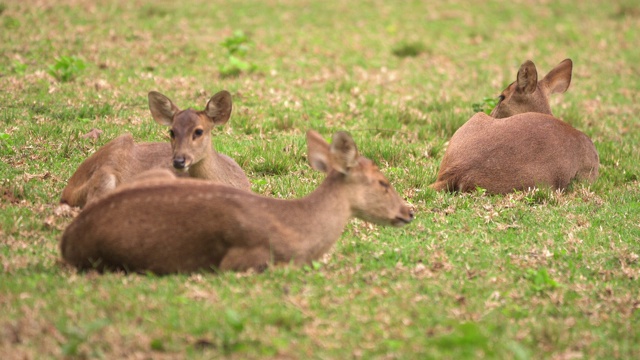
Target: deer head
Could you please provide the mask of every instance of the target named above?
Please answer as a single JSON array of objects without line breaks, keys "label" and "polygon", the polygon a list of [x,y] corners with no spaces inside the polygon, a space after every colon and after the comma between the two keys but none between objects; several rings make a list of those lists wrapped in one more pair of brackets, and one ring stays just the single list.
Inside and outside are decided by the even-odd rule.
[{"label": "deer head", "polygon": [[529,60],[523,63],[520,68],[517,75],[517,80],[509,85],[499,96],[499,102],[490,115],[495,118],[505,118],[518,114],[528,112],[537,112],[552,115],[551,109],[549,105],[549,95],[553,93],[562,93],[566,91],[570,85],[572,72],[572,61],[569,59],[565,59],[545,76],[542,80],[538,81],[538,77],[537,70],[533,62]]},{"label": "deer head", "polygon": [[173,151],[173,165],[178,170],[185,171],[211,154],[212,150],[211,141],[211,131],[215,125],[223,125],[229,120],[232,108],[232,102],[230,93],[222,90],[210,98],[204,110],[196,111],[189,109],[181,111],[169,98],[157,92],[153,91],[148,94],[150,111],[155,121],[162,125],[169,126],[170,130],[171,143]]},{"label": "deer head", "polygon": [[354,216],[373,223],[384,225],[402,226],[410,222],[414,217],[413,211],[408,208],[379,169],[371,160],[359,155],[355,142],[347,132],[337,132],[334,136],[331,146],[315,131],[307,131],[307,138],[309,162],[313,168],[328,174],[328,178],[334,177],[345,184],[348,188],[347,195],[350,199],[351,209]]}]

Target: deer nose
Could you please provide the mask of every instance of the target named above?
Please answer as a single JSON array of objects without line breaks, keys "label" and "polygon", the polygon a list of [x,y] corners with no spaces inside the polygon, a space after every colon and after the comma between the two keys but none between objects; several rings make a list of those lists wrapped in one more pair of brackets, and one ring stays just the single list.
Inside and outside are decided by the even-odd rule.
[{"label": "deer nose", "polygon": [[185,158],[183,157],[177,157],[173,159],[173,164],[174,168],[179,169],[184,169],[185,167]]},{"label": "deer nose", "polygon": [[411,209],[409,209],[407,214],[406,217],[402,218],[402,221],[406,223],[408,223],[414,220],[414,211]]}]

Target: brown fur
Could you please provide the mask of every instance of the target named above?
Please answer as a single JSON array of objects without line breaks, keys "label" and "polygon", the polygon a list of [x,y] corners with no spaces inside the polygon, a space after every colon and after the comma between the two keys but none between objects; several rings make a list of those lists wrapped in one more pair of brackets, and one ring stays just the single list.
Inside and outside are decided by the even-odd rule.
[{"label": "brown fur", "polygon": [[549,103],[549,95],[555,93],[562,93],[566,91],[570,85],[572,74],[572,61],[569,59],[565,59],[545,76],[542,80],[538,81],[538,76],[536,68],[533,62],[529,60],[522,64],[518,72],[516,81],[509,85],[499,96],[501,100],[493,110],[491,116],[495,118],[505,118],[518,114],[528,112],[533,112],[553,115]]},{"label": "brown fur", "polygon": [[63,259],[80,269],[124,269],[130,271],[149,271],[159,274],[205,270],[230,270],[263,269],[267,264],[284,263],[307,264],[323,255],[337,240],[351,216],[384,225],[401,226],[413,220],[413,213],[404,203],[372,161],[359,155],[354,142],[347,133],[337,133],[331,146],[318,134],[310,130],[307,135],[309,161],[313,168],[327,173],[327,177],[317,189],[305,198],[294,200],[285,200],[269,198],[219,184],[183,179],[168,181],[161,171],[126,185],[88,206],[65,230],[60,245]]},{"label": "brown fur", "polygon": [[129,181],[136,175],[149,169],[158,168],[172,169],[172,159],[178,175],[215,181],[243,189],[250,190],[250,183],[243,171],[234,160],[213,150],[211,143],[211,132],[213,126],[226,123],[230,116],[232,106],[230,94],[224,90],[211,97],[204,111],[196,111],[189,109],[181,111],[165,96],[156,92],[149,92],[149,106],[154,119],[159,123],[171,127],[172,139],[171,143],[135,143],[131,134],[121,135],[104,146],[82,163],[69,180],[61,196],[61,203],[82,207],[114,190],[118,186]]},{"label": "brown fur", "polygon": [[568,59],[561,63],[538,83],[535,65],[530,61],[525,62],[518,71],[517,81],[508,86],[501,94],[501,100],[492,113],[492,117],[479,112],[457,130],[451,139],[442,161],[436,182],[429,187],[438,190],[469,192],[479,187],[485,189],[490,193],[497,194],[543,186],[548,186],[554,189],[564,189],[574,179],[593,181],[598,177],[599,157],[594,145],[588,137],[568,124],[552,116],[548,100],[548,94],[566,91],[570,83],[572,62]]}]

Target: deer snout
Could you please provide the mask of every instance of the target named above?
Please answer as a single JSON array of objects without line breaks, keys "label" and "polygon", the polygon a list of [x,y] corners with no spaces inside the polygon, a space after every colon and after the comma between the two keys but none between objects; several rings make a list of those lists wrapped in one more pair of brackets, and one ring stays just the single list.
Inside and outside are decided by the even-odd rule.
[{"label": "deer snout", "polygon": [[174,157],[173,161],[173,165],[175,169],[180,170],[184,170],[186,166],[186,161],[185,157]]},{"label": "deer snout", "polygon": [[404,205],[401,209],[400,214],[392,221],[392,225],[398,227],[402,226],[409,223],[414,219],[415,215],[414,211],[411,209],[405,206]]}]

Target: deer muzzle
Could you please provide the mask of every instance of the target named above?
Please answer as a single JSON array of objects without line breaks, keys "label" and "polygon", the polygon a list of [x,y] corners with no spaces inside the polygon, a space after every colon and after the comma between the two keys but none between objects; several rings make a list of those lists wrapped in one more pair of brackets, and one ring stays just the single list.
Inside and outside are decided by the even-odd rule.
[{"label": "deer muzzle", "polygon": [[404,207],[401,211],[399,215],[393,220],[392,221],[392,225],[396,227],[400,227],[410,223],[414,218],[415,216],[414,211],[406,207]]},{"label": "deer muzzle", "polygon": [[186,171],[187,169],[187,163],[185,157],[174,157],[173,161],[173,165],[175,169],[180,170]]}]

